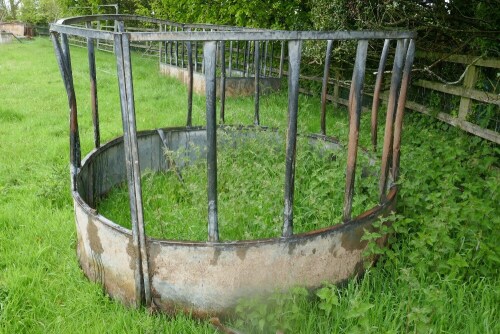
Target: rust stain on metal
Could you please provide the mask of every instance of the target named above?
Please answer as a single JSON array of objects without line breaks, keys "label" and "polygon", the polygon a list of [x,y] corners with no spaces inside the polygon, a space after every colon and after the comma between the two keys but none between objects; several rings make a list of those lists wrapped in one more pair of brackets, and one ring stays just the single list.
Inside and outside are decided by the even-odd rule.
[{"label": "rust stain on metal", "polygon": [[107,291],[110,296],[116,298],[120,300],[125,304],[131,306],[135,305],[135,286],[133,281],[129,280],[125,277],[119,273],[116,273],[112,271],[106,271],[106,274],[103,285],[105,290]]},{"label": "rust stain on metal", "polygon": [[342,239],[341,246],[345,249],[349,251],[362,250],[366,247],[367,243],[367,241],[365,240],[361,241],[361,238],[364,234],[364,228],[362,227],[358,227],[347,231],[342,235]]},{"label": "rust stain on metal", "polygon": [[133,244],[132,236],[129,236],[128,238],[127,247],[126,249],[129,256],[130,261],[129,262],[129,266],[131,270],[136,270],[136,262],[137,254],[136,249]]},{"label": "rust stain on metal", "polygon": [[95,224],[91,218],[89,218],[87,226],[87,231],[89,243],[90,247],[94,253],[98,254],[102,254],[103,252],[103,248],[98,234],[98,230]]},{"label": "rust stain on metal", "polygon": [[242,261],[245,260],[246,255],[248,248],[244,247],[239,247],[241,248],[237,248],[236,253],[237,255]]},{"label": "rust stain on metal", "polygon": [[329,253],[333,255],[336,248],[337,248],[337,244],[333,242],[332,242],[329,248]]},{"label": "rust stain on metal", "polygon": [[214,248],[213,258],[210,261],[210,265],[217,265],[220,256],[222,251],[220,248]]},{"label": "rust stain on metal", "polygon": [[363,274],[365,269],[363,261],[359,261],[355,266],[353,271],[353,275],[354,277],[358,277]]},{"label": "rust stain on metal", "polygon": [[155,259],[159,256],[161,252],[161,248],[159,244],[154,242],[149,242],[148,245],[149,246],[148,251],[149,257],[151,261],[155,261]]}]

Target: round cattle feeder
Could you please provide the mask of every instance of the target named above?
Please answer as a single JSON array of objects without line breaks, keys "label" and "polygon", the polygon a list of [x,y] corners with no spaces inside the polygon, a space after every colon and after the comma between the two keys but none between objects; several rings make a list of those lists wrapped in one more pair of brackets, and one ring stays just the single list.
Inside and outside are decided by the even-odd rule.
[{"label": "round cattle feeder", "polygon": [[[71,181],[78,241],[77,252],[81,267],[89,279],[102,284],[108,294],[128,305],[154,305],[165,312],[184,310],[199,316],[229,313],[240,298],[301,286],[313,289],[325,282],[339,283],[363,272],[365,259],[361,256],[368,243],[362,237],[365,230],[374,230],[373,223],[394,210],[397,196],[402,119],[415,47],[412,32],[313,32],[258,30],[224,26],[179,24],[167,21],[131,15],[97,15],[62,19],[51,25],[51,36],[68,97],[70,112],[70,149]],[[217,141],[222,132],[227,145],[232,146],[238,141],[277,134],[278,130],[262,126],[260,113],[261,77],[280,78],[285,71],[288,76],[288,125],[285,138],[277,146],[284,150],[283,199],[269,199],[283,203],[279,234],[267,239],[224,241],[224,228],[219,229],[217,154],[226,147]],[[199,159],[206,160],[207,170],[206,200],[207,232],[206,241],[156,239],[146,235],[144,213],[140,176],[147,172],[167,171],[174,163],[164,155],[166,149],[173,151],[185,150],[184,169]],[[341,150],[347,155],[341,172],[345,174],[345,188],[340,190],[344,197],[342,219],[325,222],[320,229],[294,233],[294,200],[297,136],[305,139],[312,149],[332,157]],[[170,67],[177,66],[183,70],[187,87],[187,122],[181,128],[162,123],[158,129],[137,131],[131,58],[143,46],[159,49],[160,63],[165,63],[167,53]],[[357,44],[348,103],[349,133],[347,143],[341,143],[326,132],[326,102],[332,44],[348,40]],[[306,40],[326,49],[321,108],[318,112],[321,125],[321,134],[297,133],[300,68],[302,45]],[[123,135],[104,144],[100,144],[95,53],[95,44],[112,46],[117,66],[117,81],[120,97]],[[382,149],[379,157],[357,147],[362,105],[368,48],[379,56],[377,76],[374,81],[371,128],[373,149],[377,147],[377,122],[382,81],[387,63],[392,62],[392,67]],[[88,51],[95,148],[82,160],[69,42],[70,38],[84,43]],[[228,70],[253,81],[252,89],[255,98],[253,124],[246,126],[224,126],[226,74]],[[376,205],[353,218],[354,185],[359,154],[368,156],[370,164],[380,166],[377,181]],[[125,228],[99,213],[97,205],[115,187],[125,182],[128,186],[132,229]],[[204,82],[206,124],[192,125],[193,76],[195,67],[202,67]],[[218,126],[216,112],[217,96],[221,102]],[[376,241],[382,246],[386,243],[387,235]],[[202,46],[202,58],[198,58],[198,46]]]}]

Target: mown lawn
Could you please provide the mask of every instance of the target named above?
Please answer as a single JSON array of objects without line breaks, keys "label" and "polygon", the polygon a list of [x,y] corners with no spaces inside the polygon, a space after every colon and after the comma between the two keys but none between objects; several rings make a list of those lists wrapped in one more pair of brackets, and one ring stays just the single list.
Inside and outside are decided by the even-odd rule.
[{"label": "mown lawn", "polygon": [[[275,332],[279,329],[291,333],[370,333],[500,333],[500,286],[499,282],[500,196],[499,147],[418,114],[406,114],[402,147],[402,180],[397,221],[393,228],[392,248],[384,251],[371,249],[383,253],[383,259],[361,279],[340,288],[327,285],[314,296],[309,296],[299,288],[287,294],[276,294],[266,300],[245,300],[239,305],[237,315],[230,325],[246,332]],[[50,40],[41,38],[19,44],[0,45],[0,333],[137,333],[215,333],[209,322],[192,320],[182,314],[172,318],[161,315],[150,315],[146,309],[131,310],[109,299],[98,285],[88,282],[79,268],[75,253],[76,240],[71,199],[69,194],[68,109],[64,90]],[[156,61],[135,57],[134,69],[138,126],[142,129],[171,125],[182,125],[185,121],[185,87],[158,74]],[[101,137],[106,141],[121,134],[121,127],[115,65],[110,54],[98,53],[97,70],[101,119]],[[83,153],[92,148],[92,136],[86,55],[82,49],[73,48],[73,70],[77,91]],[[283,128],[286,121],[286,95],[279,93],[262,99],[262,124]],[[317,98],[301,97],[299,126],[302,131],[319,131],[319,102]],[[253,99],[241,98],[227,101],[227,122],[251,124]],[[344,139],[347,133],[347,118],[343,110],[329,116],[329,131]],[[194,124],[203,124],[204,98],[197,96],[194,102]],[[368,144],[365,120],[361,142]]]}]

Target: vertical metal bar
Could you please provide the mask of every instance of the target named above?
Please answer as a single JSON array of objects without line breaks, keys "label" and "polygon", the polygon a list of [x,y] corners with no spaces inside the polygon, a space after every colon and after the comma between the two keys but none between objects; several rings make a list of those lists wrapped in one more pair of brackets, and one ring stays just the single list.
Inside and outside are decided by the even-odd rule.
[{"label": "vertical metal bar", "polygon": [[198,42],[195,42],[195,46],[194,59],[194,71],[197,72],[198,70]]},{"label": "vertical metal bar", "polygon": [[[51,37],[55,51],[57,61],[66,90],[68,100],[70,124],[70,165],[71,187],[72,191],[76,191],[77,187],[76,179],[76,175],[81,163],[81,159],[78,121],[77,116],[77,108],[76,97],[73,83],[69,50],[68,44],[62,46],[57,33],[51,32]],[[60,39],[64,41],[64,36]]]},{"label": "vertical metal bar", "polygon": [[208,185],[207,193],[208,197],[208,241],[213,242],[218,242],[219,238],[218,225],[217,192],[217,151],[216,128],[216,41],[204,42],[204,60],[206,84],[206,110],[207,132],[207,163]]},{"label": "vertical metal bar", "polygon": [[240,51],[239,47],[240,41],[236,41],[236,69],[239,70],[239,65]]},{"label": "vertical metal bar", "polygon": [[265,45],[263,61],[263,67],[262,72],[263,70],[263,75],[266,76],[267,65],[268,53],[268,45],[269,41],[265,41]]},{"label": "vertical metal bar", "polygon": [[67,74],[67,79],[69,84],[71,101],[69,101],[70,105],[70,158],[72,161],[72,174],[74,177],[74,186],[76,191],[76,176],[77,170],[81,165],[81,149],[79,133],[78,119],[76,95],[74,87],[69,42],[66,34],[61,34],[61,48]]},{"label": "vertical metal bar", "polygon": [[220,44],[221,64],[221,69],[220,90],[220,100],[221,104],[220,117],[220,121],[223,125],[224,124],[225,118],[225,102],[226,80],[226,76],[225,55],[225,42],[221,40]]},{"label": "vertical metal bar", "polygon": [[371,121],[371,139],[374,152],[377,148],[377,129],[378,121],[377,123],[379,105],[380,101],[380,93],[382,85],[385,66],[387,59],[389,49],[390,41],[389,39],[385,39],[383,49],[382,51],[378,69],[374,91],[372,106]]},{"label": "vertical metal bar", "polygon": [[172,65],[172,41],[167,41],[168,55],[168,61],[169,65]]},{"label": "vertical metal bar", "polygon": [[248,77],[249,73],[249,69],[250,47],[250,41],[246,41],[245,47],[244,62],[243,67],[244,65],[244,77]]},{"label": "vertical metal bar", "polygon": [[280,56],[279,73],[279,78],[282,78],[283,76],[283,70],[285,49],[284,46],[284,41],[281,41],[281,51]]},{"label": "vertical metal bar", "polygon": [[115,37],[115,51],[117,62],[117,70],[118,74],[123,127],[124,131],[124,138],[127,174],[129,189],[130,208],[132,221],[133,244],[136,249],[136,272],[135,270],[137,304],[139,305],[143,300],[148,306],[151,301],[151,295],[147,249],[145,237],[140,174],[139,158],[135,119],[135,111],[133,91],[132,70],[130,55],[130,48],[127,34],[117,34]]},{"label": "vertical metal bar", "polygon": [[229,48],[229,63],[228,65],[229,77],[232,77],[232,70],[233,52],[233,41],[230,41]]},{"label": "vertical metal bar", "polygon": [[[166,42],[163,42],[164,46],[164,55],[163,60],[164,58],[164,63],[167,64],[168,54],[168,48],[169,44],[168,41],[164,41]],[[167,25],[165,25],[164,30],[165,31],[167,31]]]},{"label": "vertical metal bar", "polygon": [[382,154],[381,169],[379,184],[379,197],[380,203],[384,202],[386,198],[386,193],[388,172],[390,164],[389,159],[392,150],[393,134],[393,123],[398,91],[401,80],[401,76],[404,54],[404,41],[399,39],[397,43],[392,71],[390,91],[387,108],[385,129],[383,150]]},{"label": "vertical metal bar", "polygon": [[[159,43],[159,62],[161,65],[162,61],[162,51],[164,43],[165,42],[161,41]],[[163,24],[160,24],[159,27],[159,32],[161,33],[163,30]]]},{"label": "vertical metal bar", "polygon": [[[184,69],[185,67],[184,68],[185,60],[184,62],[185,54],[185,50],[186,46],[185,43],[187,42],[182,42],[181,49],[181,68]],[[184,27],[182,27],[182,30],[184,30]]]},{"label": "vertical metal bar", "polygon": [[178,47],[179,42],[177,41],[174,42],[175,44],[174,56],[175,66],[177,66],[178,68],[179,58],[178,60],[179,50],[179,45]]},{"label": "vertical metal bar", "polygon": [[115,27],[116,31],[121,32],[125,32],[125,28],[124,23],[123,21],[116,21],[115,19]]},{"label": "vertical metal bar", "polygon": [[68,77],[70,81],[71,85],[74,88],[71,60],[69,43],[67,34],[61,34],[61,44],[62,52],[66,64],[66,68],[68,73]]},{"label": "vertical metal bar", "polygon": [[150,305],[151,301],[151,293],[149,271],[149,266],[147,248],[145,231],[141,184],[141,176],[140,171],[136,121],[132,71],[132,64],[130,56],[130,44],[127,33],[122,35],[123,45],[123,56],[125,68],[125,75],[127,91],[130,132],[130,138],[132,152],[132,157],[134,172],[134,179],[137,205],[138,223],[143,276],[144,296],[146,305]]},{"label": "vertical metal bar", "polygon": [[[205,66],[204,61],[205,63],[204,55],[202,56],[201,71],[203,73],[205,73]],[[205,32],[205,28],[203,28],[202,31]]]},{"label": "vertical metal bar", "polygon": [[255,88],[254,97],[254,125],[260,125],[260,112],[259,108],[260,100],[260,41],[254,41],[254,70],[255,74],[254,79],[254,90]]},{"label": "vertical metal bar", "polygon": [[255,41],[249,41],[248,55],[247,62],[247,77],[251,77],[252,67],[255,71],[255,66],[252,66],[252,59],[254,56],[254,52],[252,52],[252,46],[254,51],[255,49]]},{"label": "vertical metal bar", "polygon": [[[99,30],[100,32],[101,28],[101,22],[99,19],[97,22],[97,30]],[[100,49],[100,39],[97,39],[96,42],[96,46],[99,51]]]},{"label": "vertical metal bar", "polygon": [[[92,118],[93,122],[94,138],[94,145],[97,149],[100,145],[100,132],[99,125],[98,104],[98,100],[96,78],[96,65],[95,61],[94,38],[87,38],[88,61],[89,65],[90,88],[91,98]],[[87,22],[86,27],[90,29],[91,27],[91,22]]]},{"label": "vertical metal bar", "polygon": [[288,104],[288,125],[286,143],[285,176],[284,199],[284,221],[282,233],[283,238],[293,235],[293,213],[294,191],[295,168],[296,152],[297,123],[298,113],[299,82],[301,53],[301,41],[293,40],[288,42],[289,54]]},{"label": "vertical metal bar", "polygon": [[270,61],[269,72],[268,76],[271,77],[272,77],[273,66],[274,56],[274,41],[271,41],[271,52]]},{"label": "vertical metal bar", "polygon": [[364,80],[368,44],[368,40],[359,40],[356,53],[356,57],[352,79],[349,100],[349,137],[347,153],[346,184],[344,200],[343,217],[344,222],[345,222],[351,219],[353,193],[355,176],[357,155],[359,132],[360,120],[362,105],[362,92]]},{"label": "vertical metal bar", "polygon": [[410,40],[406,57],[403,73],[401,87],[399,95],[396,113],[394,130],[393,151],[393,165],[392,169],[393,177],[394,182],[397,182],[399,177],[400,152],[401,136],[404,112],[408,86],[410,80],[411,70],[413,63],[415,52],[415,44],[414,40]]},{"label": "vertical metal bar", "polygon": [[321,133],[326,136],[326,107],[327,93],[327,89],[329,77],[330,67],[331,53],[333,42],[332,40],[327,40],[327,47],[325,59],[325,63],[323,79],[322,84],[321,110]]},{"label": "vertical metal bar", "polygon": [[134,270],[135,282],[136,308],[142,304],[143,288],[143,280],[141,267],[142,265],[141,258],[141,253],[139,247],[139,237],[137,220],[137,216],[135,196],[133,172],[130,149],[131,148],[128,120],[128,107],[125,76],[124,71],[122,40],[120,35],[114,35],[114,47],[117,63],[117,69],[119,88],[123,130],[124,134],[124,143],[125,159],[127,174],[127,180],[129,192],[129,202],[131,214],[132,232],[132,241],[133,247],[137,256],[135,260],[135,272]]},{"label": "vertical metal bar", "polygon": [[[172,55],[173,53],[172,44],[173,42],[171,41],[166,42],[168,43],[168,48],[169,48],[168,52],[169,58],[169,65],[172,65],[172,57],[173,59]],[[171,33],[172,29],[172,26],[169,26],[169,30]]]},{"label": "vertical metal bar", "polygon": [[[173,42],[175,43],[175,49],[174,53],[175,59],[174,57],[175,61],[175,66],[179,67],[178,66],[178,53],[179,55],[178,41]],[[175,31],[177,32],[178,31],[178,27],[175,27]]]},{"label": "vertical metal bar", "polygon": [[187,44],[188,69],[188,102],[187,119],[186,123],[188,127],[192,126],[192,112],[193,90],[193,66],[192,49],[192,45],[190,41],[188,41]]}]

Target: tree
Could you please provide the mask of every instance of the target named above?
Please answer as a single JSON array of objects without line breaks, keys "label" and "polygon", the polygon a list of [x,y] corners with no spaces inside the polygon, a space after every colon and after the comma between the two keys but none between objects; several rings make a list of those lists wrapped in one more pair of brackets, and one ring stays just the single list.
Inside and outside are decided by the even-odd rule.
[{"label": "tree", "polygon": [[17,15],[21,2],[21,0],[1,0],[0,3],[0,21],[14,21],[17,19]]},{"label": "tree", "polygon": [[500,7],[497,0],[349,0],[310,0],[312,26],[317,30],[386,29],[406,29],[418,32],[417,44],[421,50],[444,52],[462,52],[500,56],[498,41],[500,33]]},{"label": "tree", "polygon": [[66,15],[66,3],[56,0],[23,0],[20,8],[20,12],[19,19],[25,22],[36,24],[44,24],[52,22]]},{"label": "tree", "polygon": [[308,5],[308,0],[258,0],[248,1],[226,0],[157,0],[149,2],[150,10],[155,16],[178,22],[191,23],[209,23],[262,28],[287,29],[296,30],[305,29],[309,24],[307,17],[309,12]]}]

